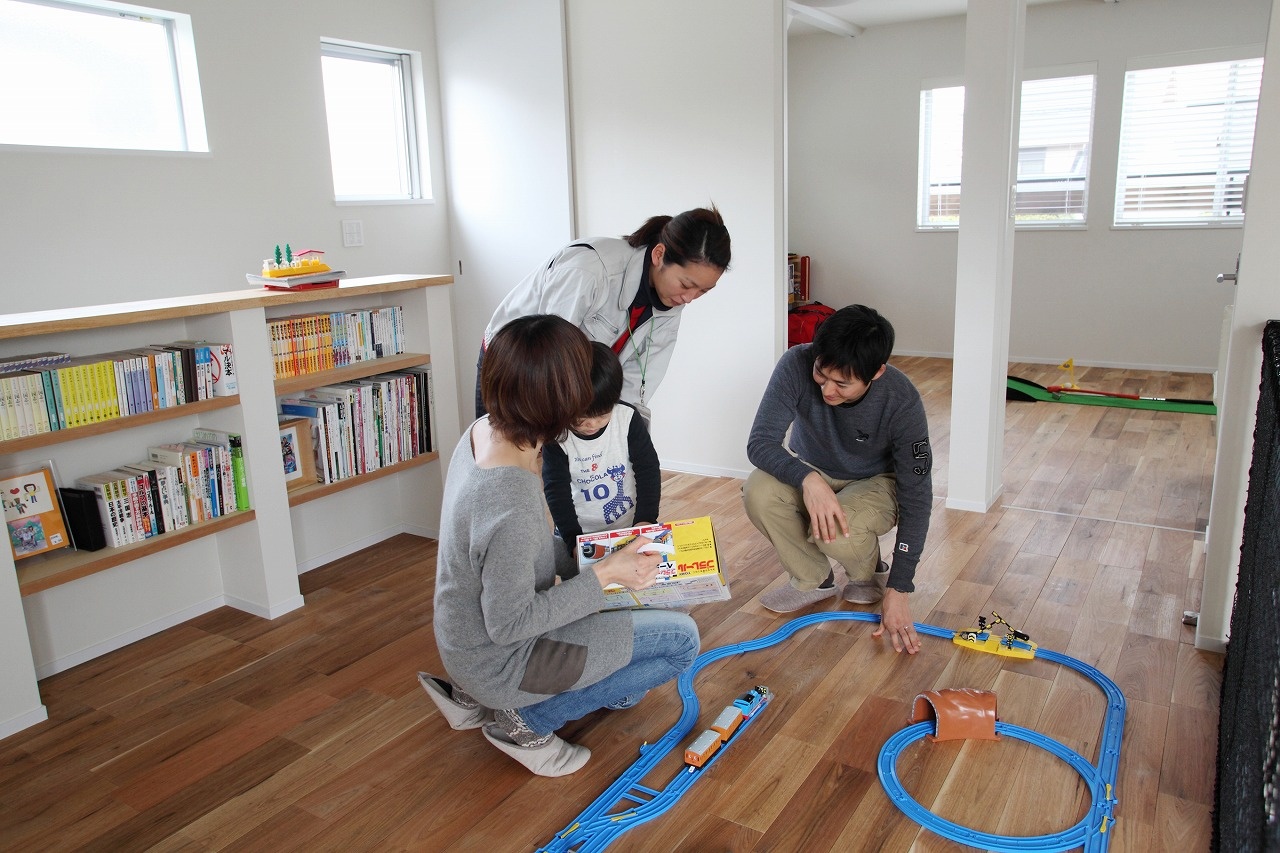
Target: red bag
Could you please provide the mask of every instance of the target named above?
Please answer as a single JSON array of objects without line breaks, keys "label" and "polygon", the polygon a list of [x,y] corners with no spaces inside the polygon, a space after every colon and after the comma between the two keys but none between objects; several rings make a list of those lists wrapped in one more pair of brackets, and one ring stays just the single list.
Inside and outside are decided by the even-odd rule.
[{"label": "red bag", "polygon": [[788,347],[793,347],[799,344],[812,342],[815,333],[819,325],[828,317],[835,313],[833,309],[819,302],[815,302],[795,307],[789,311],[788,320]]}]

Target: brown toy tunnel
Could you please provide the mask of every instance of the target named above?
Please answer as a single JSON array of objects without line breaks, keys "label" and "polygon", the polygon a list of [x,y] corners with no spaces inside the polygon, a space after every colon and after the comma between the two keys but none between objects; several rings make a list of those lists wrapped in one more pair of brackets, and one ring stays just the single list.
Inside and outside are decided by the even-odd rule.
[{"label": "brown toy tunnel", "polygon": [[915,698],[913,707],[912,724],[936,719],[935,734],[926,736],[932,742],[960,739],[975,739],[1000,740],[995,731],[996,715],[996,696],[995,692],[968,688],[948,689],[924,691]]}]

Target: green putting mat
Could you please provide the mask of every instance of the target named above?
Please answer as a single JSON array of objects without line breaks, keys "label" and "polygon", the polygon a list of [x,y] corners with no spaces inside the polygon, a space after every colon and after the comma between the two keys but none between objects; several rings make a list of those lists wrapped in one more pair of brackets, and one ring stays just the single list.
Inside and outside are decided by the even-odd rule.
[{"label": "green putting mat", "polygon": [[1070,391],[1052,391],[1036,383],[1010,376],[1007,380],[1006,400],[1056,402],[1089,405],[1214,415],[1217,408],[1209,401],[1140,397],[1136,398],[1116,397],[1098,394],[1078,393]]}]

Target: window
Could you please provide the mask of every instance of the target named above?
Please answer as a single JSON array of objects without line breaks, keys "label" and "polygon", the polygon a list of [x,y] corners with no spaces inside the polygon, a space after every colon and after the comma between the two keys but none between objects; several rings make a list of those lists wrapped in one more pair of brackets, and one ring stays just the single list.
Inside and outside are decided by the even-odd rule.
[{"label": "window", "polygon": [[1243,220],[1244,187],[1250,170],[1254,129],[1263,63],[1261,58],[1127,71],[1126,75],[1119,152],[1114,224],[1120,226],[1240,225]]},{"label": "window", "polygon": [[382,201],[422,199],[430,196],[428,181],[421,170],[419,116],[425,114],[420,95],[420,58],[413,52],[324,41],[322,45],[322,68],[335,198],[340,201]]},{"label": "window", "polygon": [[918,210],[917,225],[922,228],[956,228],[959,223],[961,163],[964,101],[964,86],[927,89],[921,92],[920,161]]},{"label": "window", "polygon": [[[1020,227],[1058,227],[1085,223],[1095,84],[1095,74],[1028,79],[1022,84],[1015,212],[1015,223]],[[918,227],[925,229],[949,229],[959,225],[961,162],[964,104],[963,86],[926,89],[921,92],[921,117]]]},{"label": "window", "polygon": [[0,144],[208,152],[190,16],[112,2],[28,2],[24,0],[0,0]]}]

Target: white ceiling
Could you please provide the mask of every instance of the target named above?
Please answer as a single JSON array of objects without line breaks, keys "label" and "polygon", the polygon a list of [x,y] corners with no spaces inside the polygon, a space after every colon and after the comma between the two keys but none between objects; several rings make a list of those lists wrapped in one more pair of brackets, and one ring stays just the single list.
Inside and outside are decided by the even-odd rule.
[{"label": "white ceiling", "polygon": [[[965,14],[967,9],[967,0],[804,0],[792,0],[789,4],[793,14],[788,31],[789,36],[838,30],[842,24],[852,27],[845,35],[855,35],[857,30],[881,25]],[[1058,2],[1062,0],[1027,0],[1028,5],[1050,2]],[[823,27],[823,21],[828,18],[835,19],[831,28]],[[1096,2],[1116,2],[1116,0],[1096,0]]]}]

